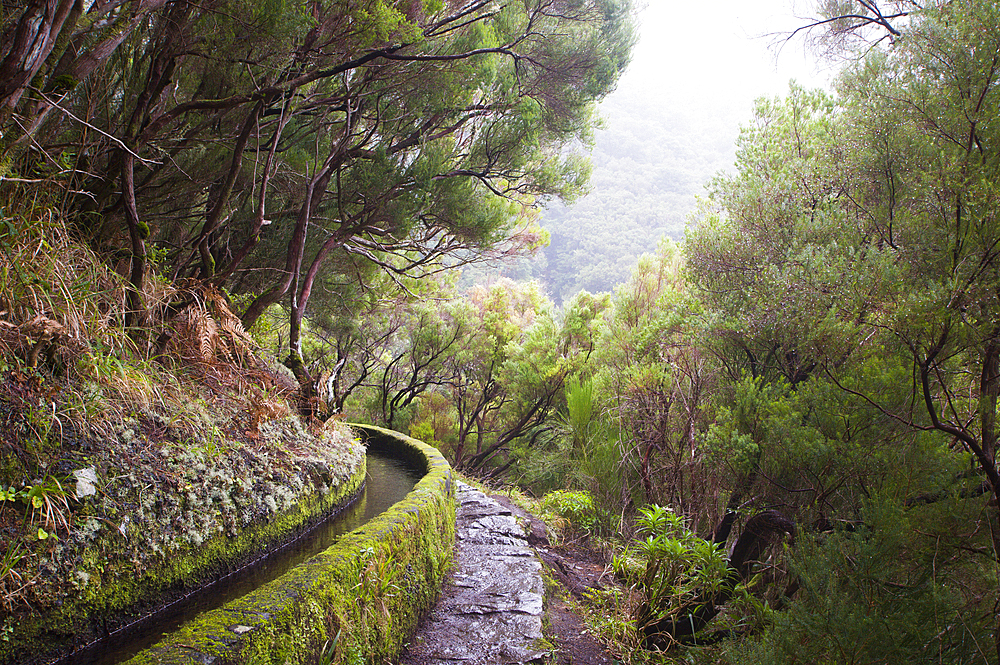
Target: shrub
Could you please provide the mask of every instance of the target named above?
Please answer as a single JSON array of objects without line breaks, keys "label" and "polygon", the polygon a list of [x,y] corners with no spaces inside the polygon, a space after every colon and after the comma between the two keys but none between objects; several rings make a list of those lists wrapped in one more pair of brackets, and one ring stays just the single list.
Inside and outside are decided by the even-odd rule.
[{"label": "shrub", "polygon": [[652,627],[676,625],[688,620],[699,612],[704,603],[711,602],[726,582],[728,574],[727,557],[722,546],[702,539],[688,529],[683,518],[665,506],[651,505],[640,509],[638,521],[639,540],[614,557],[612,564],[617,574],[628,582],[642,597],[636,613],[637,628],[648,635],[648,629]]},{"label": "shrub", "polygon": [[543,509],[569,522],[575,530],[588,534],[593,532],[597,526],[598,520],[592,496],[586,491],[556,490],[546,494],[540,501]]}]

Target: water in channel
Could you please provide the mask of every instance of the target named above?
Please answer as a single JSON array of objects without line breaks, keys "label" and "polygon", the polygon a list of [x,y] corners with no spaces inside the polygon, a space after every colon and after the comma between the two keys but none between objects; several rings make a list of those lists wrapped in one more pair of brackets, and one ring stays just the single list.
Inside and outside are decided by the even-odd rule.
[{"label": "water in channel", "polygon": [[375,451],[369,450],[367,457],[367,473],[365,489],[354,503],[283,549],[209,586],[198,590],[136,628],[123,630],[88,648],[57,661],[57,665],[118,665],[158,642],[162,636],[176,630],[186,622],[201,613],[217,608],[275,579],[300,563],[329,547],[338,537],[359,527],[405,497],[423,475],[403,462]]}]

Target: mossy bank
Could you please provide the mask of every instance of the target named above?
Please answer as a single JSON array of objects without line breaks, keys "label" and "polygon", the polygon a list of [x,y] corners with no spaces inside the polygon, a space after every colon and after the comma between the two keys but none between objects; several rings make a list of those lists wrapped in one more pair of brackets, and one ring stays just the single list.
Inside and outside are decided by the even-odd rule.
[{"label": "mossy bank", "polygon": [[[59,475],[64,478],[66,525],[57,538],[18,547],[17,551],[31,553],[16,569],[26,584],[20,603],[11,606],[3,619],[0,664],[40,662],[82,645],[160,605],[283,542],[310,523],[352,499],[362,486],[365,470],[364,448],[350,430],[340,424],[306,429],[298,418],[287,416],[260,423],[256,446],[231,440],[219,430],[210,438],[178,439],[149,437],[147,424],[125,422],[115,445],[83,439],[63,450]],[[13,500],[3,507],[9,516],[32,509]]]},{"label": "mossy bank", "polygon": [[199,617],[154,647],[136,656],[128,665],[220,663],[235,665],[323,663],[392,663],[415,629],[420,616],[432,605],[450,565],[455,533],[455,499],[451,468],[436,449],[404,435],[365,425],[356,429],[367,444],[406,458],[427,471],[411,493],[401,502],[282,577],[233,602]]}]

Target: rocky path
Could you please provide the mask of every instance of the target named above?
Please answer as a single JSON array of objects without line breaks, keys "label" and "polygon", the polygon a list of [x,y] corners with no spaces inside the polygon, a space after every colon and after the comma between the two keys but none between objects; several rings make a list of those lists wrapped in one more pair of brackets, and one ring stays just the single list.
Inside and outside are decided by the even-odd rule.
[{"label": "rocky path", "polygon": [[464,664],[476,665],[542,662],[550,653],[542,649],[542,622],[544,595],[540,561],[528,543],[528,535],[511,510],[479,491],[459,482],[456,533],[455,569],[436,606],[422,624],[401,662],[410,665]]},{"label": "rocky path", "polygon": [[[616,661],[589,632],[568,601],[570,595],[580,599],[587,589],[602,586],[603,564],[592,560],[593,553],[579,548],[551,548],[542,523],[503,497],[492,498],[463,483],[458,484],[455,569],[435,608],[422,623],[400,663],[407,665],[476,665],[544,663],[551,665],[613,665]],[[546,599],[542,578],[542,560],[556,584],[563,589]],[[547,627],[543,636],[543,616]]]}]

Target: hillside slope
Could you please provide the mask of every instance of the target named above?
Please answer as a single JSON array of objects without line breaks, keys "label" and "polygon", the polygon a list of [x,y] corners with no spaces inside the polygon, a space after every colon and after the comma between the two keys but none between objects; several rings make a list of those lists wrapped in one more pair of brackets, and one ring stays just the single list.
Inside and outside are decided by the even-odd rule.
[{"label": "hillside slope", "polygon": [[295,385],[256,354],[252,338],[236,324],[223,293],[203,289],[188,291],[151,279],[144,299],[160,304],[142,327],[124,328],[125,279],[103,265],[50,211],[28,209],[23,216],[0,219],[0,376],[0,602],[4,610],[0,663],[20,663],[82,643],[128,620],[128,616],[252,555],[353,494],[363,473],[363,448],[343,425],[304,422],[294,415],[285,398]]}]

